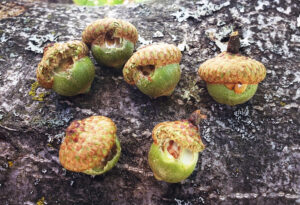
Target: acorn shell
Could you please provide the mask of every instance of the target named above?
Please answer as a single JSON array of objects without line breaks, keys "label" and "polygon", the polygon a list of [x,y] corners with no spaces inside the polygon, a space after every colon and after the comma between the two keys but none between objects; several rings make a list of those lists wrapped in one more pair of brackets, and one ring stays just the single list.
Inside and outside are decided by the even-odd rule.
[{"label": "acorn shell", "polygon": [[155,144],[162,146],[163,144],[167,139],[175,141],[178,144],[183,148],[186,148],[194,152],[200,152],[204,150],[205,146],[202,142],[199,133],[198,128],[191,123],[187,120],[184,120],[180,121],[169,121],[160,123],[154,127],[153,131],[152,132],[152,136]]},{"label": "acorn shell", "polygon": [[152,171],[154,175],[157,180],[162,180],[169,183],[177,183],[189,177],[195,168],[198,160],[199,154],[197,153],[193,153],[193,160],[188,163],[184,163],[181,159],[177,159],[171,158],[168,156],[169,154],[167,150],[163,151],[159,146],[154,143],[152,143],[150,150],[148,154],[148,162]]},{"label": "acorn shell", "polygon": [[156,69],[150,74],[148,75],[144,75],[143,71],[141,71],[135,72],[134,78],[135,84],[139,89],[142,92],[152,98],[156,98],[162,96],[170,96],[173,92],[177,85],[179,81],[181,76],[181,72],[180,65],[178,64],[170,64],[163,66]]},{"label": "acorn shell", "polygon": [[110,33],[112,38],[123,38],[130,41],[135,44],[137,44],[136,43],[138,39],[138,32],[136,28],[130,23],[126,21],[119,19],[110,18],[106,18],[104,19],[100,19],[92,23],[86,27],[82,34],[82,39],[87,45],[91,45],[94,42],[100,43],[100,44],[104,42],[106,34]]},{"label": "acorn shell", "polygon": [[139,65],[140,66],[155,65],[155,69],[169,64],[179,64],[180,61],[182,56],[180,50],[175,46],[170,44],[164,43],[158,43],[156,44],[148,45],[139,49],[138,51],[133,54],[129,60],[128,60],[123,69],[123,75],[126,82],[133,85],[135,84],[134,77],[136,71]]},{"label": "acorn shell", "polygon": [[59,160],[63,167],[71,171],[78,172],[84,172],[88,170],[99,166],[104,159],[109,155],[110,151],[116,142],[116,131],[117,129],[115,123],[109,118],[102,116],[93,116],[85,119],[72,122],[70,126],[66,129],[66,136],[60,148],[59,155]]},{"label": "acorn shell", "polygon": [[51,89],[53,85],[54,79],[54,77],[53,77],[55,69],[59,67],[60,63],[65,59],[72,58],[73,62],[75,62],[84,57],[87,56],[89,51],[88,48],[83,42],[79,41],[68,41],[70,42],[62,43],[57,43],[53,44],[53,46],[45,48],[43,57],[37,68],[37,79],[40,85],[45,88]]},{"label": "acorn shell", "polygon": [[231,83],[250,84],[257,84],[265,78],[266,74],[266,70],[265,66],[261,63],[253,59],[237,54],[233,54],[228,52],[224,52],[213,58],[206,61],[199,67],[198,72],[199,76],[205,81],[210,83],[219,84]]}]

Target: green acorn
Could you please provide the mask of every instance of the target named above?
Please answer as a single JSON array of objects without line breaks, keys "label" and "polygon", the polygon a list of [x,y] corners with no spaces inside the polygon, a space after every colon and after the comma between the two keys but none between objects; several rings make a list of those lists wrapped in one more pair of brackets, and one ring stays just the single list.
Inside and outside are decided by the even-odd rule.
[{"label": "green acorn", "polygon": [[174,121],[170,122],[170,121],[160,123],[153,128],[152,135],[154,142],[151,147],[148,156],[148,162],[153,172],[156,179],[165,181],[171,183],[176,183],[181,181],[189,177],[195,168],[197,163],[198,157],[198,153],[203,151],[205,147],[201,140],[199,133],[198,125],[201,118],[204,118],[204,116],[200,114],[200,110],[196,110],[191,116],[189,120]]},{"label": "green acorn", "polygon": [[123,75],[126,82],[132,85],[136,85],[140,91],[149,96],[155,98],[162,96],[168,96],[172,94],[176,86],[180,79],[181,73],[179,62],[180,62],[182,56],[180,50],[175,46],[170,44],[162,43],[149,45],[139,49],[128,61],[125,65],[123,71]]},{"label": "green acorn", "polygon": [[91,47],[92,52],[93,56],[98,63],[105,66],[109,67],[118,68],[122,68],[125,63],[131,56],[133,52],[136,43],[138,39],[138,33],[135,27],[129,22],[118,19],[109,18],[105,18],[96,21],[86,27],[82,34],[82,38],[85,43]]},{"label": "green acorn", "polygon": [[120,143],[116,135],[116,131],[117,129],[115,123],[109,118],[102,116],[94,116],[81,120],[72,122],[70,126],[66,129],[66,136],[60,148],[59,153],[59,158],[60,162],[65,169],[76,172],[80,172],[91,175],[99,175],[104,173],[114,167],[120,157],[121,149]]},{"label": "green acorn", "polygon": [[72,96],[88,92],[89,91],[95,75],[95,69],[93,64],[91,60],[88,56],[88,48],[83,42],[79,41],[70,41],[65,43],[58,43],[52,44],[47,47],[45,47],[43,57],[37,68],[37,79],[39,84],[43,87],[48,89],[52,89],[59,94],[65,96]]},{"label": "green acorn", "polygon": [[266,70],[265,66],[261,63],[255,60],[248,57],[243,56],[239,54],[240,41],[239,40],[238,31],[233,32],[228,43],[227,52],[223,52],[216,57],[206,61],[199,67],[198,72],[199,76],[205,81],[206,81],[207,87],[209,93],[217,102],[233,106],[234,105],[241,104],[251,99],[256,92],[258,83],[264,79],[266,75]]}]

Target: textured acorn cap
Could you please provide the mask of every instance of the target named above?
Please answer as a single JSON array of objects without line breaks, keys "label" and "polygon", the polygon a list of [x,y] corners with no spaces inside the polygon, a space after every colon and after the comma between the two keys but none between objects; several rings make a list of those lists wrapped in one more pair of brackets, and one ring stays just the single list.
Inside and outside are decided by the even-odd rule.
[{"label": "textured acorn cap", "polygon": [[175,64],[175,63],[179,64],[180,61],[182,56],[180,51],[179,48],[171,44],[163,43],[158,43],[156,44],[148,45],[141,48],[131,56],[131,57],[127,62],[124,67],[123,71],[123,75],[126,82],[133,85],[135,83],[133,79],[134,74],[138,66],[156,65],[155,66],[156,68],[170,64]]},{"label": "textured acorn cap", "polygon": [[77,172],[82,172],[89,169],[99,166],[104,159],[109,155],[110,151],[116,142],[116,126],[114,122],[109,118],[102,116],[94,116],[81,120],[72,122],[70,126],[66,129],[66,136],[60,148],[59,155],[59,160],[63,167],[69,170]]},{"label": "textured acorn cap", "polygon": [[153,131],[152,132],[152,136],[155,144],[162,146],[163,144],[167,139],[175,141],[178,144],[183,148],[185,148],[189,149],[194,152],[200,152],[204,150],[205,146],[202,142],[198,130],[199,129],[187,120],[183,120],[181,121],[169,121],[160,123],[154,127]]},{"label": "textured acorn cap", "polygon": [[224,52],[213,58],[206,61],[199,67],[198,72],[199,76],[205,81],[210,83],[219,84],[229,83],[252,84],[257,84],[265,78],[266,74],[266,70],[265,66],[261,63],[253,59],[237,54],[233,54],[229,52]]},{"label": "textured acorn cap", "polygon": [[70,42],[62,43],[56,43],[48,47],[45,47],[43,57],[37,68],[37,79],[39,83],[42,87],[50,89],[51,87],[52,89],[54,79],[53,76],[56,67],[57,69],[62,61],[63,60],[71,57],[73,61],[73,62],[77,61],[83,57],[87,56],[89,51],[88,48],[83,42],[79,41],[68,41]]},{"label": "textured acorn cap", "polygon": [[137,44],[136,43],[138,39],[138,32],[136,28],[130,23],[126,21],[120,19],[108,18],[103,18],[105,19],[100,19],[92,23],[86,27],[82,34],[82,39],[86,44],[90,45],[95,41],[97,41],[101,43],[104,42],[105,37],[108,33],[112,36],[110,37],[119,38],[123,38],[130,41],[135,44]]}]

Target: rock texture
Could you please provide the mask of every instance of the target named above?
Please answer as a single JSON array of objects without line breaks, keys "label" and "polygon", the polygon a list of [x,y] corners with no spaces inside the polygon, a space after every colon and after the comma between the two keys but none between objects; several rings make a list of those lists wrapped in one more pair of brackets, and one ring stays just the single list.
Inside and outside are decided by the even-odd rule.
[{"label": "rock texture", "polygon": [[[300,204],[300,192],[299,163],[300,157],[299,126],[300,70],[300,18],[299,0],[212,1],[204,0],[199,1],[167,0],[161,2],[113,7],[89,8],[65,4],[50,4],[29,1],[17,3],[26,10],[17,17],[4,18],[0,20],[0,195],[0,204],[180,204]],[[103,17],[112,17],[126,19],[136,26],[140,34],[138,46],[152,42],[164,42],[176,44],[183,52],[181,64],[183,75],[173,95],[152,100],[124,81],[121,73],[107,68],[96,67],[96,78],[89,94],[68,98],[40,88],[34,92],[35,70],[42,56],[42,49],[45,44],[55,41],[64,41],[81,38],[81,32],[90,22]],[[154,126],[160,122],[185,118],[197,108],[209,117],[201,123],[201,134],[207,147],[200,156],[196,169],[189,179],[179,184],[169,184],[155,180],[147,163],[147,154],[152,142],[151,133]],[[91,177],[87,175],[69,172],[63,169],[58,160],[58,150],[65,133],[65,129],[72,120],[85,118],[92,115],[106,115],[116,122],[122,147],[122,155],[117,166],[103,176]],[[264,63],[267,69],[267,77],[260,85],[255,96],[245,104],[233,107],[217,104],[208,94],[204,83],[197,75],[198,66],[207,59],[215,56],[226,47],[226,41],[232,29],[238,29],[242,35],[242,53]],[[1,2],[2,6],[9,2]]]}]

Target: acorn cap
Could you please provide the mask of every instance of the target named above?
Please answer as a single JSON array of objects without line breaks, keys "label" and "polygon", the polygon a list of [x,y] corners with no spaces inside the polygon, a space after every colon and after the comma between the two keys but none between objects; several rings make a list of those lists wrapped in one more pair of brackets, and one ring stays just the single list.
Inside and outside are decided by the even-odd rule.
[{"label": "acorn cap", "polygon": [[119,38],[123,38],[130,41],[135,44],[137,44],[136,43],[138,39],[138,32],[136,28],[130,23],[126,21],[119,19],[109,18],[105,18],[96,21],[92,23],[86,27],[82,34],[82,40],[88,45],[90,45],[95,41],[102,43],[103,43],[107,34],[108,34],[112,35],[109,37]]},{"label": "acorn cap", "polygon": [[152,132],[152,136],[155,144],[162,146],[164,142],[168,139],[174,141],[182,147],[185,148],[189,149],[194,152],[200,152],[204,150],[205,146],[202,142],[197,127],[187,120],[184,120],[180,121],[169,121],[160,123],[154,127],[153,131]]},{"label": "acorn cap", "polygon": [[54,79],[53,76],[55,69],[58,68],[61,63],[64,59],[72,58],[73,63],[86,56],[87,56],[89,51],[88,48],[83,42],[75,40],[76,41],[71,41],[64,43],[55,43],[45,47],[43,57],[37,68],[37,79],[39,83],[42,87],[50,89],[51,87],[52,89]]},{"label": "acorn cap", "polygon": [[66,129],[66,136],[60,148],[59,155],[59,159],[62,166],[69,170],[77,172],[83,172],[86,170],[99,166],[104,159],[109,155],[110,151],[116,142],[116,126],[114,122],[109,118],[102,116],[94,116],[81,120],[72,122],[70,126]]},{"label": "acorn cap", "polygon": [[205,81],[210,83],[219,84],[231,83],[238,84],[236,83],[245,84],[257,84],[265,78],[266,74],[266,70],[265,66],[261,63],[253,59],[237,54],[233,54],[229,52],[224,52],[213,58],[208,60],[203,63],[199,68],[198,73],[201,78]]},{"label": "acorn cap", "polygon": [[182,56],[180,51],[179,48],[171,44],[163,43],[158,43],[156,44],[148,45],[141,48],[131,56],[131,57],[127,62],[124,67],[123,71],[123,75],[126,82],[130,84],[135,84],[133,77],[136,70],[138,66],[140,66],[155,65],[155,69],[156,68],[170,64],[175,64],[175,63],[179,64],[180,61]]}]

